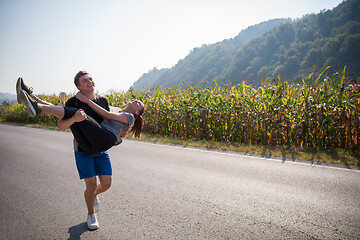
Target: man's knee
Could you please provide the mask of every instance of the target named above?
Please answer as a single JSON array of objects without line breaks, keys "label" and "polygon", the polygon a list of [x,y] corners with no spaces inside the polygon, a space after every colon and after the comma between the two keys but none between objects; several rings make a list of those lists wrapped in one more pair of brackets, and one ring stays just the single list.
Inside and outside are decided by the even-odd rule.
[{"label": "man's knee", "polygon": [[96,181],[96,177],[92,177],[90,178],[84,179],[85,181],[86,186],[86,190],[90,192],[95,192],[96,190],[97,185]]},{"label": "man's knee", "polygon": [[100,182],[103,188],[105,189],[109,189],[111,187],[112,181],[112,176],[110,175],[101,175],[103,176],[99,176]]}]

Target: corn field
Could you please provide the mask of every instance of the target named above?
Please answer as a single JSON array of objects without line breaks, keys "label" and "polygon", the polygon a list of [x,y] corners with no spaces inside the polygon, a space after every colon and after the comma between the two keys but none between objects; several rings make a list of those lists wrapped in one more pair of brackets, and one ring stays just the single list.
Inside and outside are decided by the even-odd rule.
[{"label": "corn field", "polygon": [[255,89],[243,84],[236,86],[215,87],[211,89],[206,89],[193,87],[169,89],[165,91],[157,89],[153,92],[147,91],[135,93],[133,97],[142,99],[146,106],[146,120],[145,131],[151,133],[174,136],[186,139],[192,138],[219,141],[237,142],[247,144],[304,146],[308,147],[337,148],[360,150],[360,85],[355,81],[345,81],[345,68],[340,76],[325,77],[320,83],[321,73],[317,78],[312,74],[300,84],[289,85],[288,83],[282,83],[280,78]]},{"label": "corn field", "polygon": [[[315,147],[327,149],[341,148],[356,151],[360,151],[360,84],[354,79],[345,78],[346,67],[341,74],[334,76],[323,76],[325,71],[317,77],[313,73],[300,84],[289,84],[281,81],[280,77],[270,83],[264,83],[260,88],[253,88],[245,84],[220,86],[215,82],[216,86],[212,88],[188,87],[169,88],[163,91],[159,88],[152,90],[121,92],[110,92],[105,96],[109,101],[109,105],[124,107],[126,102],[132,98],[142,99],[146,107],[144,115],[145,122],[143,131],[150,133],[178,137],[184,139],[199,139],[215,141],[233,142],[247,144],[300,146],[307,147]],[[59,105],[64,105],[66,99],[50,97],[46,100]],[[55,121],[50,117],[42,115],[33,119],[25,118],[35,121]],[[12,107],[20,114],[26,114],[22,106],[16,104]]]}]

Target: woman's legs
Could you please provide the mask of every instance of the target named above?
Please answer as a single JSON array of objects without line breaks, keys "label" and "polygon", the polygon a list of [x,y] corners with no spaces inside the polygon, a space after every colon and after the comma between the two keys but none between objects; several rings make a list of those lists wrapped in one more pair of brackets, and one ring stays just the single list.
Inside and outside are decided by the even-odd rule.
[{"label": "woman's legs", "polygon": [[30,96],[34,98],[37,102],[38,103],[40,103],[46,105],[52,105],[54,104],[45,101],[39,98],[35,95],[32,93]]},{"label": "woman's legs", "polygon": [[64,116],[65,112],[64,107],[60,106],[52,105],[54,104],[38,102],[37,105],[40,110],[46,114],[54,116],[60,119],[62,119]]},{"label": "woman's legs", "polygon": [[[65,111],[64,107],[60,106],[57,106],[51,103],[45,101],[37,97],[36,95],[32,94],[29,96],[27,96],[28,101],[32,101],[36,106],[39,109],[46,114],[54,116],[60,119],[64,117],[65,113]],[[32,98],[34,99],[31,99]]]},{"label": "woman's legs", "polygon": [[[95,154],[107,150],[113,146],[117,139],[115,135],[111,132],[97,123],[94,119],[87,115],[87,119],[81,122],[75,122],[71,127],[74,137],[78,143],[81,149],[90,154]],[[37,102],[37,106],[41,111],[45,113],[56,117],[60,119],[66,119],[70,118],[75,114],[78,109],[77,108],[57,106],[47,102],[40,99],[35,96]]]},{"label": "woman's legs", "polygon": [[82,150],[90,154],[93,154],[105,151],[113,146],[117,140],[116,136],[110,131],[104,128],[93,119],[89,116],[87,116],[87,119],[81,122],[74,123],[71,127],[72,132],[78,144]]}]

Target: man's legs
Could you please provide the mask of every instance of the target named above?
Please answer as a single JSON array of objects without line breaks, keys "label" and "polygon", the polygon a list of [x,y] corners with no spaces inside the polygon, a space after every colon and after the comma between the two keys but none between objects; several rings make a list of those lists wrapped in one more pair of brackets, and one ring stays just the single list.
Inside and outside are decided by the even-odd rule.
[{"label": "man's legs", "polygon": [[92,214],[95,213],[94,207],[94,203],[96,195],[95,194],[97,187],[97,185],[96,176],[93,177],[84,179],[86,185],[86,189],[84,193],[85,200],[88,210],[88,214]]},{"label": "man's legs", "polygon": [[87,178],[85,179],[86,189],[84,193],[84,195],[88,210],[88,214],[92,214],[95,213],[94,205],[95,199],[97,195],[104,192],[110,188],[111,186],[112,180],[112,176],[110,175],[100,175],[99,178],[100,182],[98,185],[97,182],[96,177]]},{"label": "man's legs", "polygon": [[104,192],[110,188],[112,183],[112,176],[110,175],[101,175],[99,176],[100,184],[98,184],[95,192],[95,196],[97,196],[99,194]]},{"label": "man's legs", "polygon": [[[88,154],[84,152],[75,151],[75,156],[77,168],[79,173],[80,179],[84,179],[86,187],[84,194],[86,204],[88,209],[87,224],[89,229],[94,230],[99,227],[95,211],[95,199],[97,195],[105,191],[110,188],[112,181],[112,169],[111,165],[110,158],[107,151],[99,153],[94,155]],[[96,174],[99,176],[100,183],[97,184]]]}]

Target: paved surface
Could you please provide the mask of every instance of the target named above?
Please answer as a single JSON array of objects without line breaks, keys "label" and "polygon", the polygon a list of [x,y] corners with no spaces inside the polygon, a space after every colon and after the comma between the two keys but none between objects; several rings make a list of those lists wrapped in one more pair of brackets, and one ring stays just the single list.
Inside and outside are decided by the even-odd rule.
[{"label": "paved surface", "polygon": [[100,196],[101,210],[98,215],[100,227],[97,231],[88,231],[85,224],[86,208],[83,198],[84,183],[79,180],[75,166],[72,148],[72,137],[71,133],[6,125],[0,124],[0,172],[1,188],[0,239],[211,239],[360,239],[360,171],[335,168],[282,161],[196,149],[125,140],[121,145],[114,148],[110,151],[113,167],[113,185],[109,191]]}]

